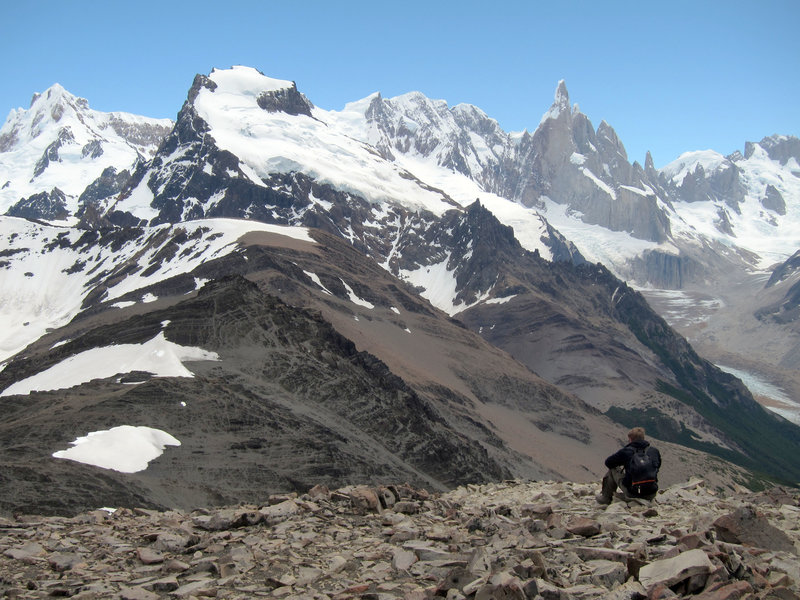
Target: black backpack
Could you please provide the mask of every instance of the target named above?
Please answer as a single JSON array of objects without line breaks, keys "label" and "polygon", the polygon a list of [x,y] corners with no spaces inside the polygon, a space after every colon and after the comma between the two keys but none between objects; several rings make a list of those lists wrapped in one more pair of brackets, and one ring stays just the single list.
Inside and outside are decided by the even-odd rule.
[{"label": "black backpack", "polygon": [[648,451],[649,447],[645,447],[636,449],[627,466],[627,472],[630,477],[630,492],[633,497],[642,497],[654,494],[658,491],[657,476],[658,470],[654,463],[650,454]]}]

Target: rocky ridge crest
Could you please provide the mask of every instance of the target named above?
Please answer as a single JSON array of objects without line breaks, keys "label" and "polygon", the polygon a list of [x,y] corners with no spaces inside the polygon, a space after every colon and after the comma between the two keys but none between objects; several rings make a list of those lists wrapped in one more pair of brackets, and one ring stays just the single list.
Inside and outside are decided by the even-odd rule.
[{"label": "rocky ridge crest", "polygon": [[615,500],[608,508],[594,502],[597,485],[562,482],[512,482],[464,486],[439,496],[404,485],[346,487],[331,491],[319,485],[302,495],[272,495],[264,505],[244,505],[208,510],[158,512],[142,509],[95,510],[72,518],[24,516],[0,520],[0,587],[5,597],[36,598],[47,596],[140,599],[217,597],[222,598],[386,599],[467,598],[605,599],[684,598],[710,599],[753,598],[798,598],[800,593],[800,495],[780,488],[756,494],[718,495],[697,478],[662,490],[654,502]]}]

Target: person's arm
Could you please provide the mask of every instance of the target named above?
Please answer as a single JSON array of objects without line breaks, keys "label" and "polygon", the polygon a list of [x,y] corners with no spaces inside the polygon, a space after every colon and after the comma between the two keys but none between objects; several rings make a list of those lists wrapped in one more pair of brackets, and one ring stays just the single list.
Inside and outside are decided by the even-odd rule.
[{"label": "person's arm", "polygon": [[658,469],[660,468],[661,464],[661,458],[660,453],[657,448],[652,448],[654,466]]},{"label": "person's arm", "polygon": [[627,455],[626,448],[623,448],[618,451],[612,455],[608,457],[605,461],[605,466],[610,469],[620,466],[626,465],[628,461],[628,457]]}]

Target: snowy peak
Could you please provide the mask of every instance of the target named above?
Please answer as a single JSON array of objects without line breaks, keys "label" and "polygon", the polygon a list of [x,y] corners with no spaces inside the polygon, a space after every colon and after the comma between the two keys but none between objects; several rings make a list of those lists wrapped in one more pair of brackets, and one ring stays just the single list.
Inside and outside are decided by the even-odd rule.
[{"label": "snowy peak", "polygon": [[311,116],[312,105],[303,95],[299,93],[294,82],[270,78],[253,68],[242,66],[235,66],[230,69],[224,70],[214,69],[208,78],[214,85],[207,87],[228,110],[235,110],[251,106],[253,100],[261,108],[269,112],[284,112],[291,115],[303,114],[307,116]]},{"label": "snowy peak", "polygon": [[31,103],[31,109],[35,115],[34,120],[39,122],[43,114],[48,114],[54,123],[58,123],[64,117],[73,115],[77,117],[82,113],[89,110],[89,105],[86,99],[75,96],[67,91],[59,84],[53,84],[44,94],[33,96]]},{"label": "snowy peak", "polygon": [[532,135],[522,135],[515,150],[515,163],[505,181],[514,187],[498,190],[499,194],[510,197],[523,204],[545,210],[549,202],[569,206],[571,210],[581,213],[580,220],[587,224],[594,224],[615,232],[625,232],[638,239],[661,243],[669,237],[668,219],[658,201],[657,187],[639,165],[630,165],[624,146],[611,126],[603,120],[596,130],[588,117],[577,109],[571,110],[565,83],[561,81],[558,85],[553,103]]},{"label": "snowy peak", "polygon": [[724,156],[717,152],[712,150],[705,150],[701,151],[692,151],[681,154],[678,158],[664,166],[660,171],[675,184],[680,185],[688,175],[698,172],[701,174],[712,173],[731,167],[732,163]]},{"label": "snowy peak", "polygon": [[555,93],[553,103],[547,112],[543,115],[539,125],[540,127],[549,120],[553,119],[557,119],[563,115],[568,119],[571,115],[570,102],[565,80],[561,79],[558,83]]},{"label": "snowy peak", "polygon": [[498,124],[477,107],[463,103],[451,108],[445,101],[431,99],[416,91],[387,99],[378,94],[374,94],[360,101],[349,104],[340,112],[332,112],[327,115],[341,131],[373,147],[387,160],[394,161],[415,173],[429,172],[431,168],[442,167],[450,172],[465,176],[487,191],[494,190],[501,160],[513,145],[511,138]]},{"label": "snowy peak", "polygon": [[[5,123],[0,130],[0,152],[9,152],[38,138],[43,136],[48,138],[48,143],[64,129],[70,129],[80,137],[93,137],[99,140],[109,137],[116,136],[140,151],[152,153],[160,140],[171,126],[173,121],[166,119],[154,119],[122,112],[105,113],[91,109],[87,100],[76,96],[66,90],[59,84],[55,84],[44,92],[34,94],[29,109],[17,109],[11,111]],[[77,130],[83,130],[79,135]]]},{"label": "snowy peak", "polygon": [[[618,155],[623,161],[627,162],[628,158],[624,147],[615,130],[603,119],[598,127],[597,132],[597,137],[602,146],[608,149],[609,154]],[[615,155],[613,159],[618,159]]]},{"label": "snowy peak", "polygon": [[366,141],[365,118],[350,107],[346,113],[333,113],[316,108],[299,92],[293,82],[269,78],[253,68],[237,67],[196,76],[175,127],[152,160],[138,169],[109,212],[113,223],[133,222],[164,223],[213,216],[224,216],[284,223],[304,221],[331,209],[331,197],[346,204],[351,197],[370,205],[402,205],[439,214],[453,207],[452,199],[386,158]]},{"label": "snowy peak", "polygon": [[554,98],[554,106],[558,106],[562,108],[569,108],[570,104],[569,96],[566,85],[565,80],[561,79],[558,83]]},{"label": "snowy peak", "polygon": [[757,143],[747,141],[744,155],[737,151],[727,157],[711,150],[687,152],[660,170],[660,178],[677,213],[673,222],[676,232],[682,237],[697,236],[736,249],[750,268],[765,270],[775,263],[785,261],[789,251],[797,247],[797,232],[800,225],[800,163],[800,140],[792,136],[770,136]]},{"label": "snowy peak", "polygon": [[758,148],[762,149],[768,155],[770,159],[779,163],[783,166],[787,166],[795,173],[800,173],[800,139],[794,136],[778,135],[773,135],[762,139],[760,143],[747,142],[745,145],[745,159],[751,158]]},{"label": "snowy peak", "polygon": [[5,123],[0,131],[0,152],[8,152],[19,146],[37,138],[44,133],[60,126],[69,126],[71,120],[80,120],[80,113],[89,109],[88,102],[69,93],[60,84],[55,84],[44,92],[33,94],[29,109],[17,109],[11,111]]},{"label": "snowy peak", "polygon": [[254,68],[245,66],[234,66],[229,69],[213,69],[208,78],[218,86],[220,93],[256,98],[265,92],[270,92],[290,88],[296,88],[294,82],[270,78]]},{"label": "snowy peak", "polygon": [[0,131],[0,214],[14,214],[27,217],[61,220],[76,216],[81,209],[78,196],[108,168],[121,172],[132,168],[138,160],[150,157],[173,124],[169,119],[152,119],[120,112],[106,113],[92,110],[86,100],[70,93],[56,83],[43,93],[34,95],[29,108],[12,110]]}]

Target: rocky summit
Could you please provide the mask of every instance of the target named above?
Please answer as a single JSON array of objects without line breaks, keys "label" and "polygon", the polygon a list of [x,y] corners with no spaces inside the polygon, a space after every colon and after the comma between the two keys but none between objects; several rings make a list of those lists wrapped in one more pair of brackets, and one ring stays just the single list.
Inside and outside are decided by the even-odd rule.
[{"label": "rocky summit", "polygon": [[722,495],[697,478],[662,490],[653,502],[616,499],[608,507],[595,502],[598,485],[546,481],[515,481],[462,487],[437,495],[405,485],[353,486],[332,490],[318,485],[304,494],[271,495],[262,505],[242,505],[213,509],[163,512],[129,508],[96,510],[71,517],[18,516],[0,520],[0,589],[4,598],[70,597],[139,600],[170,598],[424,599],[645,599],[684,598],[704,599],[800,599],[800,493],[779,488],[759,493],[743,492]]}]

